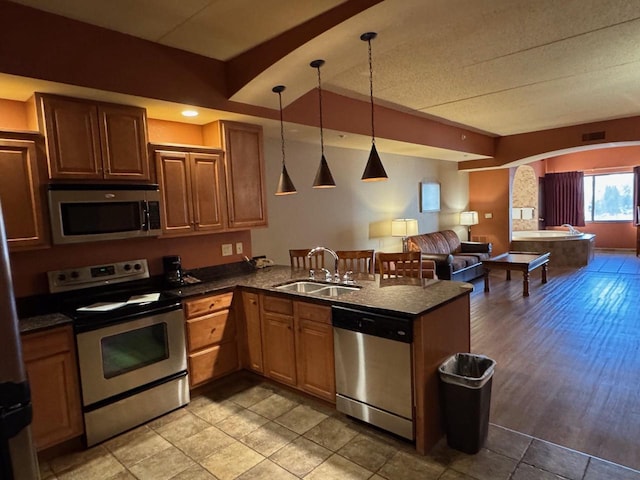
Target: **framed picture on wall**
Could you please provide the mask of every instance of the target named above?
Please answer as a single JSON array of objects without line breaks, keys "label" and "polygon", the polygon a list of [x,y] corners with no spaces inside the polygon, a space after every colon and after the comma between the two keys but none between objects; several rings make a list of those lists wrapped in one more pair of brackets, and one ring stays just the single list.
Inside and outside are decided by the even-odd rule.
[{"label": "framed picture on wall", "polygon": [[420,185],[420,212],[440,212],[440,184],[436,182],[422,182]]}]

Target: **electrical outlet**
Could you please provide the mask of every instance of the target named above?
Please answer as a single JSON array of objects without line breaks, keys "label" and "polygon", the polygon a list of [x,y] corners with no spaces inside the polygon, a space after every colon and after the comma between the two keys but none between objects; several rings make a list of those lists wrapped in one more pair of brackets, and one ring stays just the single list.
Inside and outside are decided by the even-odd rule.
[{"label": "electrical outlet", "polygon": [[223,244],[222,247],[222,256],[229,256],[233,254],[233,248],[232,244]]},{"label": "electrical outlet", "polygon": [[487,219],[491,219],[493,217],[492,213],[485,213],[484,216]]},{"label": "electrical outlet", "polygon": [[242,254],[243,252],[243,243],[241,242],[237,242],[236,245],[236,254]]}]

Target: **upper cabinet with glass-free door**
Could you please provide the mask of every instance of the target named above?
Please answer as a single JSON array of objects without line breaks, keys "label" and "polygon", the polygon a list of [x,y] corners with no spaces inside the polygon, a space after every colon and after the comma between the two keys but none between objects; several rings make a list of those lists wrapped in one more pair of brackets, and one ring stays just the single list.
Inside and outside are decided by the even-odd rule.
[{"label": "upper cabinet with glass-free door", "polygon": [[89,101],[51,95],[36,94],[34,97],[36,117],[34,122],[45,136],[49,163],[49,178],[53,180],[110,180],[145,182],[150,180],[150,173],[147,146],[146,111],[142,108]]},{"label": "upper cabinet with glass-free door", "polygon": [[207,233],[224,230],[226,226],[224,188],[222,165],[222,152],[210,149],[195,150],[176,146],[153,144],[152,148],[156,159],[156,173],[162,197],[161,207],[163,231],[163,235],[183,235],[197,233]]},{"label": "upper cabinet with glass-free door", "polygon": [[0,132],[0,198],[9,248],[13,251],[24,249],[40,248],[48,246],[48,235],[45,222],[47,207],[42,201],[44,194],[43,190],[46,180],[44,160],[42,153],[43,147],[41,137],[36,134],[11,132]]},{"label": "upper cabinet with glass-free door", "polygon": [[213,145],[222,149],[225,154],[225,182],[227,198],[228,229],[245,229],[258,226],[267,226],[267,219],[263,149],[263,134],[261,126],[225,121],[219,121],[204,126],[203,133],[206,145]]}]

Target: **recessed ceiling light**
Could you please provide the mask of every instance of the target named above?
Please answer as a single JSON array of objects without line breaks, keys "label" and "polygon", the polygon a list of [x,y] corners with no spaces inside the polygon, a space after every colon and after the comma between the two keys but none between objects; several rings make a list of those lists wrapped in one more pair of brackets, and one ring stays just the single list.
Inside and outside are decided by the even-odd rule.
[{"label": "recessed ceiling light", "polygon": [[182,111],[181,114],[186,117],[195,117],[199,115],[199,113],[195,110],[188,109]]}]

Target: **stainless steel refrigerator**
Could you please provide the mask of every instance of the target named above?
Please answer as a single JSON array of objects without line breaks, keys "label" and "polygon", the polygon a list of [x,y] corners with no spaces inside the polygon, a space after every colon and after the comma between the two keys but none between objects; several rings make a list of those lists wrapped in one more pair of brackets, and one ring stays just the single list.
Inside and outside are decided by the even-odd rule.
[{"label": "stainless steel refrigerator", "polygon": [[24,366],[13,289],[6,236],[1,204],[0,207],[0,480],[36,480],[40,479],[36,453],[33,446],[30,426],[32,414],[29,387]]}]

